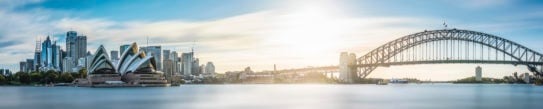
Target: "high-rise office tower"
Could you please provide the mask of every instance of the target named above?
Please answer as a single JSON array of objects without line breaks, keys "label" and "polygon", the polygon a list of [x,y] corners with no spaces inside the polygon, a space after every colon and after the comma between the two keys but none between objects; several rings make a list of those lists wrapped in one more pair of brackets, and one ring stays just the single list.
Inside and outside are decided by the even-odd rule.
[{"label": "high-rise office tower", "polygon": [[50,37],[48,35],[45,41],[43,41],[41,48],[41,65],[40,70],[43,71],[51,70],[60,71],[60,64],[61,66],[60,57],[61,57],[60,46],[57,45],[55,41],[55,43],[51,43]]},{"label": "high-rise office tower", "polygon": [[178,69],[180,68],[179,63],[179,57],[177,52],[176,51],[172,51],[170,55],[171,60],[172,58],[173,66],[173,72],[175,73],[179,73],[180,70]]},{"label": "high-rise office tower", "polygon": [[170,50],[163,50],[163,60],[171,60],[170,53],[171,53]]},{"label": "high-rise office tower", "polygon": [[[67,56],[64,57],[71,57],[72,59],[70,63],[77,64],[78,64],[78,61],[76,61],[80,58],[86,58],[87,46],[87,37],[85,36],[78,36],[76,31],[68,31],[66,34],[66,52]],[[67,68],[70,69],[72,68]],[[74,65],[73,67],[75,67]]]},{"label": "high-rise office tower", "polygon": [[183,53],[182,56],[182,66],[183,66],[182,68],[184,76],[188,76],[192,75],[193,63],[194,62],[193,55],[194,53],[192,52],[188,52],[190,53]]},{"label": "high-rise office tower", "polygon": [[195,58],[192,65],[192,75],[199,75],[202,73],[200,72],[199,59],[197,58]]},{"label": "high-rise office tower", "polygon": [[87,54],[87,37],[85,36],[77,36],[76,42],[77,54],[76,58],[86,58]]},{"label": "high-rise office tower", "polygon": [[66,34],[66,45],[67,57],[69,57],[78,58],[76,57],[77,53],[76,41],[77,39],[77,32],[75,31],[68,31]]}]

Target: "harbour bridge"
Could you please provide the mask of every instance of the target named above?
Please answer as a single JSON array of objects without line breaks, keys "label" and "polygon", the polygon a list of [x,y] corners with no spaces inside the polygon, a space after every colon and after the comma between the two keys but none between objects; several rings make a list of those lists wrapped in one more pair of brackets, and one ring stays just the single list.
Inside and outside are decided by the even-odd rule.
[{"label": "harbour bridge", "polygon": [[[347,57],[345,61],[340,63],[339,67],[340,73],[340,78],[349,79],[359,79],[364,78],[371,74],[376,68],[397,65],[428,64],[472,63],[483,64],[502,64],[523,65],[527,66],[528,70],[540,77],[542,76],[543,58],[542,54],[517,43],[497,36],[481,32],[468,30],[452,29],[446,29],[442,30],[437,30],[425,31],[412,34],[396,39],[382,45],[362,56],[355,59]],[[341,72],[348,72],[342,74]]]}]

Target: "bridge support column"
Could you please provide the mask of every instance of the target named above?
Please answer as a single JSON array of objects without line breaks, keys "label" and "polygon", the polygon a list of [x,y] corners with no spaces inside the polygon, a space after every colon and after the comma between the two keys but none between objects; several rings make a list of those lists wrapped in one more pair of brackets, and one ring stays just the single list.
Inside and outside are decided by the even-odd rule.
[{"label": "bridge support column", "polygon": [[356,55],[353,53],[342,52],[340,56],[339,73],[339,80],[344,83],[354,83],[357,77],[357,69],[355,65],[356,65]]}]

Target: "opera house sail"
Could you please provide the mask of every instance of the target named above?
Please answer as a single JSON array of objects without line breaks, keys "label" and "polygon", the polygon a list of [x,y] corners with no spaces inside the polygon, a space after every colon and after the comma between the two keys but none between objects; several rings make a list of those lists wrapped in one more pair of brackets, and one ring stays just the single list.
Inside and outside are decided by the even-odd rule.
[{"label": "opera house sail", "polygon": [[118,72],[122,75],[122,80],[130,84],[141,84],[149,86],[154,86],[158,85],[159,86],[163,84],[167,84],[168,83],[163,74],[163,73],[157,71],[156,63],[154,58],[152,55],[148,54],[143,50],[139,50],[139,48],[136,43],[132,43],[122,54],[119,62],[116,67]]},{"label": "opera house sail", "polygon": [[[103,46],[100,46],[91,60],[91,63],[89,67],[88,82],[89,80],[92,86],[169,86],[168,82],[162,73],[157,71],[156,67],[156,63],[154,57],[149,54],[146,54],[144,50],[140,50],[136,43],[132,43],[122,54],[119,61],[114,65],[111,61],[107,52]],[[113,85],[107,85],[109,84],[115,84]]]},{"label": "opera house sail", "polygon": [[108,81],[120,81],[121,76],[114,68],[114,66],[109,59],[107,52],[103,46],[100,46],[91,60],[91,63],[88,70],[88,74],[87,79],[90,81],[91,85],[99,84],[103,84],[107,82]]}]

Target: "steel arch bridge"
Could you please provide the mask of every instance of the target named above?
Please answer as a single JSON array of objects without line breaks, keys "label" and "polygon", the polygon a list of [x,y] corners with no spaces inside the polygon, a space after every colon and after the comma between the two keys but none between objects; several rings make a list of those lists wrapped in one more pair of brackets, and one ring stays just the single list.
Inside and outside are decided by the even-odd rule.
[{"label": "steel arch bridge", "polygon": [[526,65],[530,71],[538,76],[542,76],[543,55],[522,45],[506,39],[493,35],[475,31],[454,29],[446,29],[444,30],[434,30],[421,32],[405,36],[389,42],[356,59],[356,65],[348,65],[352,68],[358,70],[352,72],[359,78],[365,78],[378,67],[394,65],[425,64],[469,63],[490,64],[501,64]]}]

